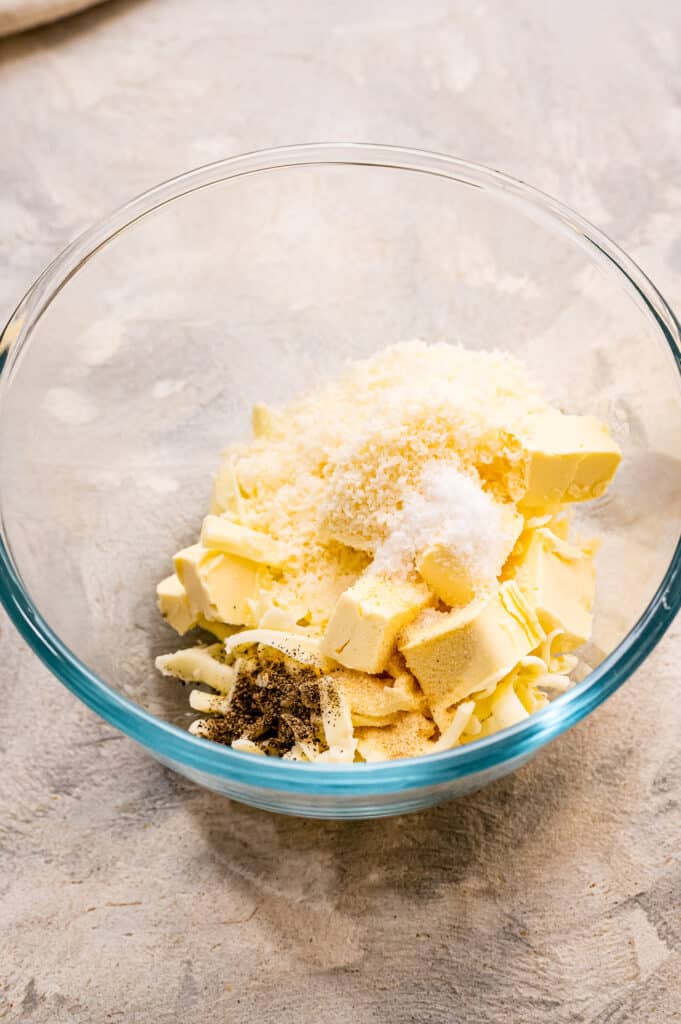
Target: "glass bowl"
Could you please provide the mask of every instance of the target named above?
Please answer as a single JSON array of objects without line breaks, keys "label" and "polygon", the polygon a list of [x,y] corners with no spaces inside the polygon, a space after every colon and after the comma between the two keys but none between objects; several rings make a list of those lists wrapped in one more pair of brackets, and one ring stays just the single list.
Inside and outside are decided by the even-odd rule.
[{"label": "glass bowl", "polygon": [[[321,143],[251,154],[201,167],[145,193],[74,241],[37,280],[3,331],[0,385],[0,596],[16,627],[57,677],[90,707],[169,766],[199,783],[242,802],[281,812],[332,818],[372,817],[409,811],[474,790],[518,767],[556,736],[588,714],[628,678],[658,641],[680,604],[681,404],[678,324],[660,294],[631,260],[600,232],[554,200],[498,172],[444,156],[384,146]],[[343,362],[411,337],[509,349],[530,365],[557,403],[573,412],[590,412],[609,422],[625,456],[609,494],[580,512],[585,528],[602,536],[593,642],[584,651],[585,679],[526,722],[477,743],[424,758],[344,767],[301,764],[245,755],[191,736],[187,691],[155,673],[154,655],[186,645],[161,621],[155,606],[155,583],[169,572],[171,553],[195,539],[222,446],[249,433],[249,409],[255,401],[278,402],[338,371]]]}]

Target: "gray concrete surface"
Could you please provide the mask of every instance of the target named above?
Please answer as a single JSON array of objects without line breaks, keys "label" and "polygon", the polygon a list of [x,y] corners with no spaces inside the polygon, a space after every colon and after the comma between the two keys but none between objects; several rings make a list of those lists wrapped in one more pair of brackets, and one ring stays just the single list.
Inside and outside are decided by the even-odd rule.
[{"label": "gray concrete surface", "polygon": [[[410,817],[371,823],[327,824],[271,817],[201,791],[168,772],[74,700],[18,640],[4,615],[0,619],[2,714],[0,729],[0,1019],[38,1024],[109,1022],[344,1022],[662,1024],[681,1021],[681,728],[678,623],[637,676],[587,721],[559,740],[516,775],[458,803]],[[411,144],[455,153],[505,169],[563,198],[600,224],[639,260],[675,305],[681,306],[681,97],[678,68],[681,8],[669,2],[514,0],[510,3],[378,2],[135,0],[111,3],[56,26],[0,42],[0,315],[9,309],[51,256],[80,229],[132,194],[191,165],[256,147],[332,137]]]}]

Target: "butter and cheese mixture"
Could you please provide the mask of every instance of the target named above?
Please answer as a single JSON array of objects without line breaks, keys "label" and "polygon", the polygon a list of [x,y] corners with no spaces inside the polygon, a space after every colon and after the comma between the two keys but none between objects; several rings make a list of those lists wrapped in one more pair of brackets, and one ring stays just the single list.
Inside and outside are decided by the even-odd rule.
[{"label": "butter and cheese mixture", "polygon": [[279,408],[254,407],[251,442],[233,444],[224,452],[198,542],[174,555],[174,572],[157,586],[160,613],[181,636],[198,627],[214,635],[215,643],[199,643],[156,659],[159,670],[193,685],[189,703],[201,716],[190,727],[193,733],[246,752],[337,763],[415,756],[448,749],[520,722],[569,685],[575,650],[591,636],[596,541],[571,536],[570,506],[603,495],[622,457],[605,424],[592,417],[567,415],[549,405],[523,366],[507,354],[415,341],[396,345],[349,367],[341,378]]}]

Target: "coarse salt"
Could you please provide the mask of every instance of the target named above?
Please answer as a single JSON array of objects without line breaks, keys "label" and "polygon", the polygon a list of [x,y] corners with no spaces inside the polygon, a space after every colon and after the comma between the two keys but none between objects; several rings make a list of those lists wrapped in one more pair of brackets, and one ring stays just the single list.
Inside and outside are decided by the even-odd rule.
[{"label": "coarse salt", "polygon": [[441,544],[454,554],[473,579],[482,585],[496,578],[508,552],[508,540],[503,517],[503,507],[484,491],[479,482],[450,462],[435,461],[426,466],[418,489],[408,494],[402,506],[389,517],[387,537],[375,552],[371,570],[389,575],[403,575],[412,569],[417,555],[433,542]]}]

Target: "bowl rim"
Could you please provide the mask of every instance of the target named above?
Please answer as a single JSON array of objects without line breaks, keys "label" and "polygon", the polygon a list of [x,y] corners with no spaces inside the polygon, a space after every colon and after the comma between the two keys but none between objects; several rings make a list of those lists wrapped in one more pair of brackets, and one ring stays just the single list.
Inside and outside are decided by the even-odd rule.
[{"label": "bowl rim", "polygon": [[[113,689],[74,654],[45,621],[25,589],[6,542],[5,526],[0,520],[0,599],[15,627],[51,672],[92,710],[161,759],[204,779],[223,778],[249,788],[320,796],[370,796],[431,787],[492,769],[509,762],[519,762],[587,715],[619,687],[652,651],[681,607],[681,536],[663,579],[642,615],[614,650],[585,679],[521,723],[486,738],[452,750],[416,758],[342,766],[299,763],[245,754],[201,738],[154,715]],[[19,303],[0,336],[0,406],[21,351],[43,313],[66,284],[99,249],[148,213],[189,193],[229,179],[291,167],[334,164],[384,168],[432,175],[492,192],[533,219],[546,222],[588,253],[654,322],[681,375],[681,328],[666,301],[642,270],[609,237],[563,203],[513,177],[482,165],[443,154],[399,146],[346,142],[320,142],[255,151],[206,164],[172,178],[144,192],[83,232],[48,265]]]}]

